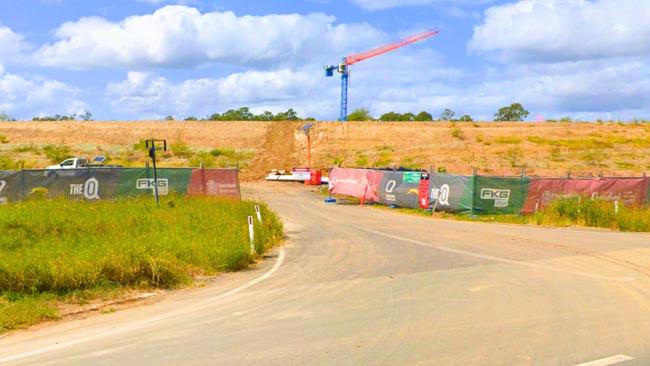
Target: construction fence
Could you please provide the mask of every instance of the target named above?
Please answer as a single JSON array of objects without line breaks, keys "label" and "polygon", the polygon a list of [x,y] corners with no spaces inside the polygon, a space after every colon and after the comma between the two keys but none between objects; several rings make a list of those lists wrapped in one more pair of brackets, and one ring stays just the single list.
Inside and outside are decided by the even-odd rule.
[{"label": "construction fence", "polygon": [[[92,200],[143,195],[153,195],[155,186],[153,170],[146,168],[89,168],[85,169],[0,171],[0,203],[22,200],[41,188],[50,198],[63,196],[67,198]],[[173,193],[181,195],[196,195],[219,196],[240,199],[239,169],[234,169],[157,168],[158,193],[163,196]]]},{"label": "construction fence", "polygon": [[644,205],[650,203],[650,178],[602,178],[586,179],[554,178],[471,176],[422,172],[384,171],[379,170],[334,168],[330,171],[329,182],[329,193],[355,197],[364,202],[374,202],[397,207],[431,209],[438,211],[458,213],[493,214],[531,214],[543,208],[556,198],[562,197],[579,196],[611,200],[627,206]]}]

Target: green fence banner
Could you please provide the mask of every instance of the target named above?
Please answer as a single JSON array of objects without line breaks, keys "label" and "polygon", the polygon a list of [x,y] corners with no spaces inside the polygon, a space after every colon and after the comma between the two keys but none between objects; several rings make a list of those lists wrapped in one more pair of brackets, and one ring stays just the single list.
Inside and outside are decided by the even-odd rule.
[{"label": "green fence banner", "polygon": [[512,178],[492,177],[476,176],[474,179],[474,194],[473,211],[476,213],[519,213],[526,200],[530,183],[530,178]]},{"label": "green fence banner", "polygon": [[[43,189],[49,198],[60,197],[91,200],[140,195],[153,195],[155,186],[153,170],[144,168],[93,168],[79,169],[0,171],[0,204],[19,200],[29,196],[35,189]],[[236,199],[240,198],[239,169],[202,169],[180,168],[157,168],[158,194],[163,196],[173,193],[184,195],[188,194],[229,197]]]},{"label": "green fence banner", "polygon": [[[154,195],[154,178],[153,169],[139,168],[133,169],[124,169],[121,174],[117,189],[118,196],[130,196],[147,194]],[[184,195],[187,191],[187,189],[192,173],[192,169],[187,168],[157,168],[158,182],[158,191],[159,195],[164,196],[173,193]]]},{"label": "green fence banner", "polygon": [[473,190],[474,182],[473,177],[448,174],[431,174],[429,187],[430,193],[430,209],[435,207],[436,211],[455,212],[462,212],[467,213],[472,211]]}]

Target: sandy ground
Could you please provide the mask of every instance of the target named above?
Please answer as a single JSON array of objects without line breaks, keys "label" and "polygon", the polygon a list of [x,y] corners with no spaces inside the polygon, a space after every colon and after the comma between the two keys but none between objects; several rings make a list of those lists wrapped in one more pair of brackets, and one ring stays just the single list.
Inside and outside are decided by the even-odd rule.
[{"label": "sandy ground", "polygon": [[[317,122],[312,131],[312,147],[314,167],[329,168],[336,165],[347,167],[403,166],[428,169],[432,167],[456,173],[470,173],[475,166],[483,174],[519,175],[524,167],[530,175],[563,176],[570,170],[574,176],[605,175],[638,175],[650,170],[650,124],[588,123],[465,123],[429,122],[407,123],[352,122],[348,123]],[[141,139],[153,137],[186,143],[197,151],[208,151],[213,148],[224,147],[252,151],[255,157],[244,168],[245,178],[261,178],[269,168],[285,169],[297,165],[306,165],[306,138],[299,122],[82,122],[1,122],[0,133],[8,138],[8,144],[0,144],[0,154],[7,154],[43,165],[43,157],[33,153],[17,154],[14,149],[25,144],[68,144],[74,153],[87,155],[107,153],[115,155],[122,154]],[[187,165],[189,161],[171,158],[170,163]],[[145,159],[145,154],[139,154],[137,159]]]}]

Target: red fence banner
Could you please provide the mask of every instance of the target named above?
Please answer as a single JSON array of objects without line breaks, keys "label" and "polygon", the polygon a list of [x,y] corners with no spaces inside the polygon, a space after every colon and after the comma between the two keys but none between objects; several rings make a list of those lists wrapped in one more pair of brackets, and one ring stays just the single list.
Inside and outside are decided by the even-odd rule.
[{"label": "red fence banner", "polygon": [[331,194],[339,194],[358,198],[368,202],[379,202],[379,197],[378,190],[382,180],[383,172],[374,170],[335,168],[330,172],[329,179],[329,190]]},{"label": "red fence banner", "polygon": [[241,198],[239,180],[238,169],[193,169],[188,186],[187,195],[203,195],[229,197],[238,199]]},{"label": "red fence banner", "polygon": [[527,198],[523,208],[521,212],[525,214],[533,213],[537,210],[542,208],[556,198],[571,196],[582,196],[610,200],[617,200],[626,205],[641,205],[646,201],[648,189],[650,188],[650,178],[614,178],[592,179],[564,179],[543,178],[531,180]]}]

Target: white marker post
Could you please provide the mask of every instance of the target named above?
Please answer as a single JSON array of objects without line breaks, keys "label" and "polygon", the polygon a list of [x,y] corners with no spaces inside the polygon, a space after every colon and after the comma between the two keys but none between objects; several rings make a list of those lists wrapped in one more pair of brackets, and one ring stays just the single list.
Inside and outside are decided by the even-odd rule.
[{"label": "white marker post", "polygon": [[255,210],[257,218],[260,223],[262,223],[262,219],[261,214],[260,207],[259,205],[255,205]]},{"label": "white marker post", "polygon": [[256,253],[254,241],[254,229],[253,218],[252,216],[248,216],[248,220],[249,234],[250,244],[251,254],[255,257]]},{"label": "white marker post", "polygon": [[614,206],[615,214],[617,215],[619,212],[619,201],[617,200],[614,201]]}]

